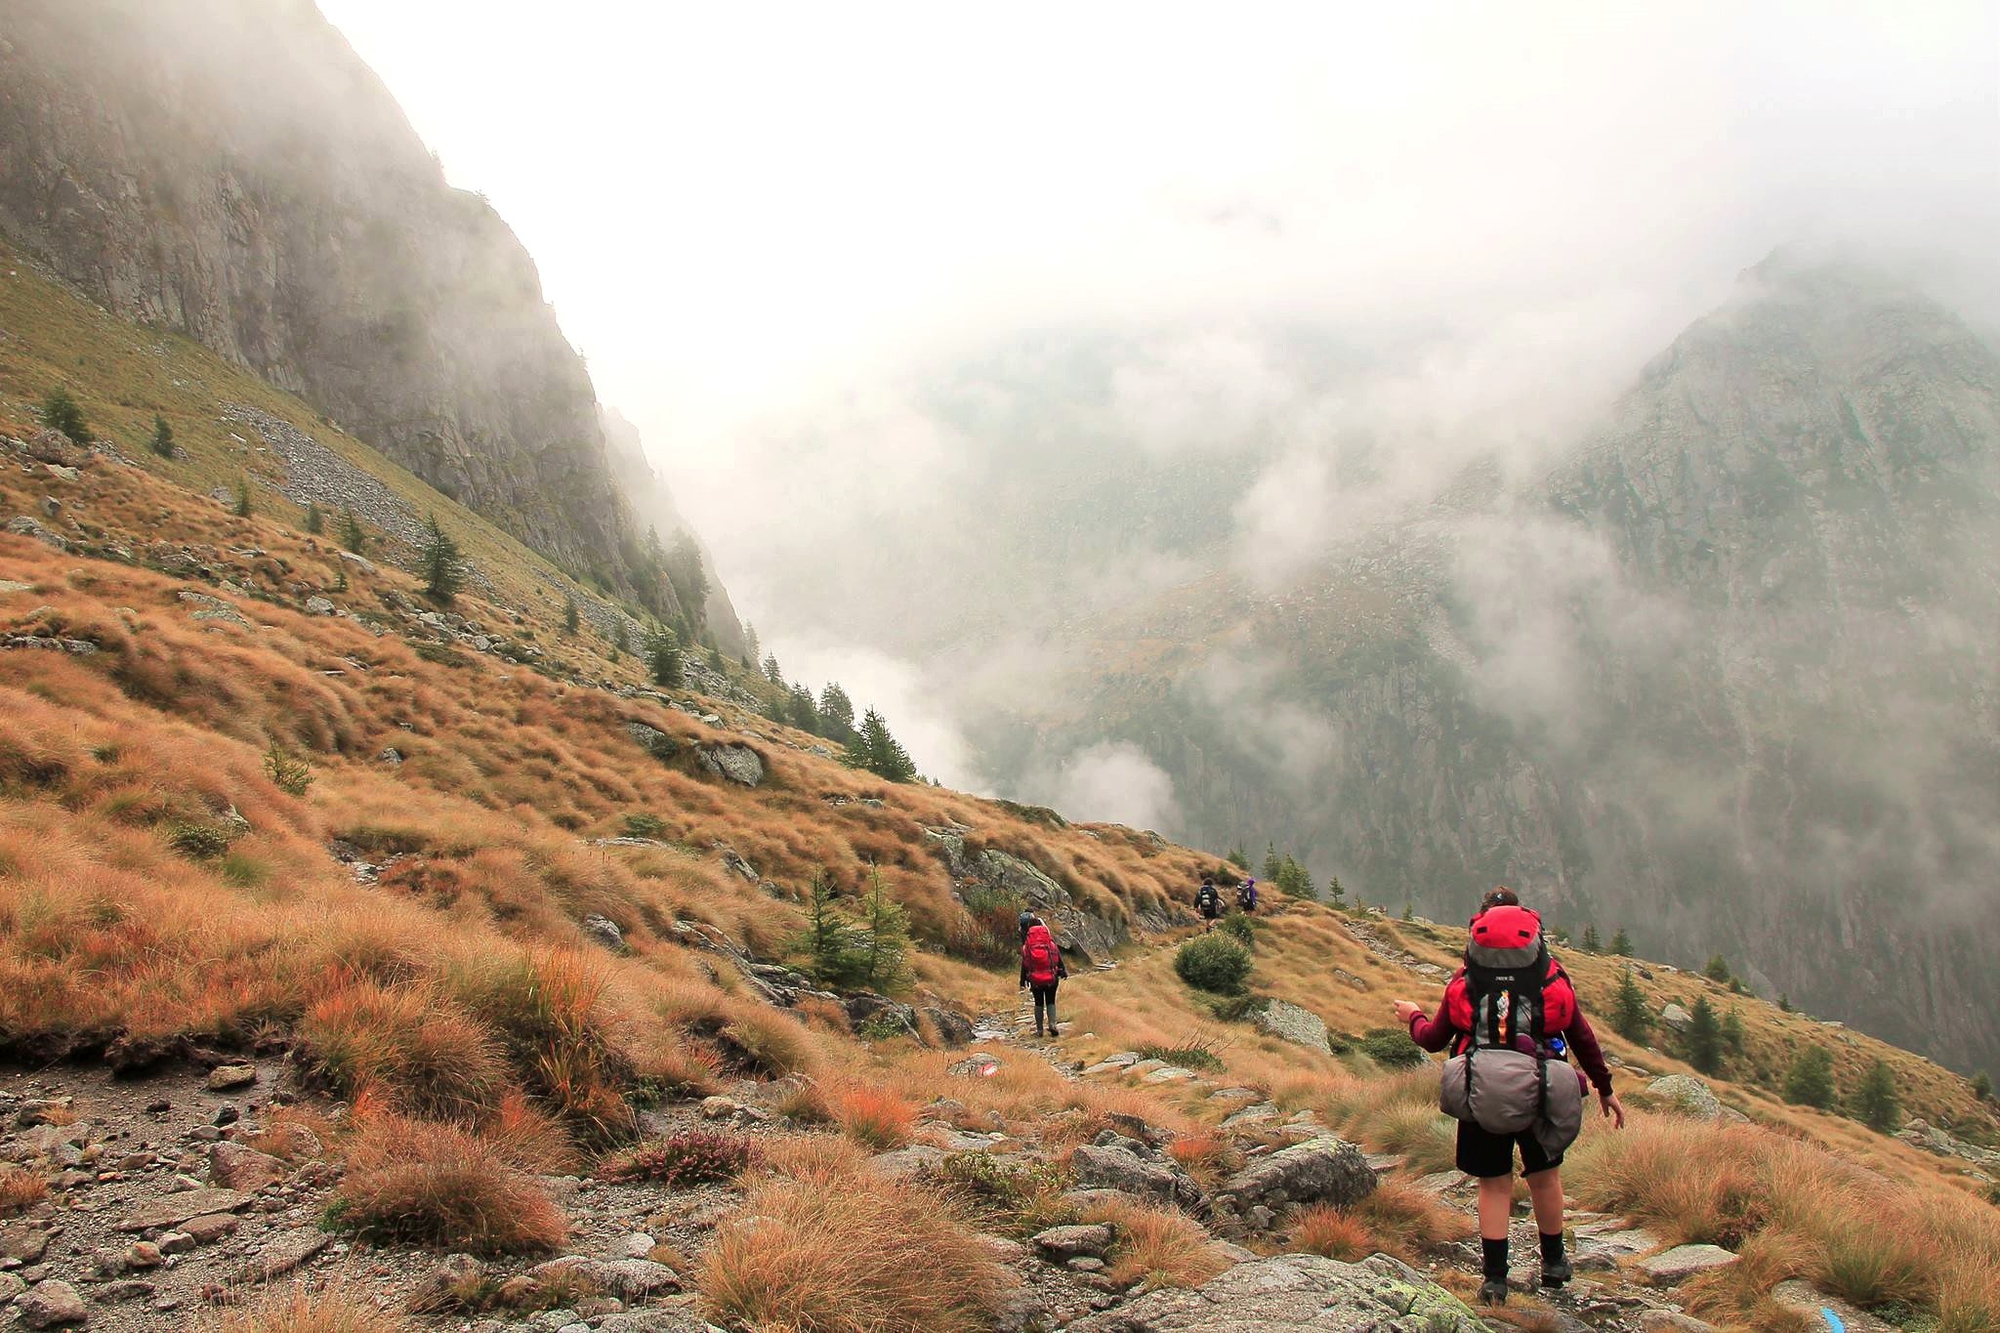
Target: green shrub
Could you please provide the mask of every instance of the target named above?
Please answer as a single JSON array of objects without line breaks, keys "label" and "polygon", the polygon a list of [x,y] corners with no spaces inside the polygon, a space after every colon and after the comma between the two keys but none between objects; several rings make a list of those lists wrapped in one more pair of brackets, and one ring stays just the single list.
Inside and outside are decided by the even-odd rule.
[{"label": "green shrub", "polygon": [[310,764],[303,758],[294,754],[274,740],[263,757],[264,771],[271,781],[282,790],[295,797],[303,797],[315,779]]},{"label": "green shrub", "polygon": [[1171,1065],[1199,1072],[1220,1072],[1225,1066],[1221,1056],[1228,1043],[1213,1035],[1198,1034],[1185,1039],[1179,1045],[1169,1046],[1155,1044],[1141,1045],[1136,1049],[1143,1059],[1160,1059]]},{"label": "green shrub", "polygon": [[65,388],[56,387],[46,395],[39,412],[45,425],[61,432],[79,445],[89,444],[92,438],[79,405]]},{"label": "green shrub", "polygon": [[1407,1030],[1396,1028],[1376,1028],[1364,1033],[1357,1044],[1362,1053],[1378,1063],[1393,1068],[1413,1067],[1426,1061],[1426,1053],[1412,1041]]},{"label": "green shrub", "polygon": [[1256,925],[1253,917],[1241,914],[1224,917],[1219,928],[1247,948],[1255,947]]},{"label": "green shrub", "polygon": [[1067,1174],[1051,1162],[1027,1162],[1017,1165],[987,1153],[956,1153],[922,1169],[918,1178],[971,1212],[985,1228],[1023,1239],[1049,1227],[1071,1224],[1078,1220],[1077,1208],[1063,1197],[1070,1184]]},{"label": "green shrub", "polygon": [[1207,1002],[1209,1010],[1219,1019],[1228,1022],[1249,1021],[1265,1011],[1270,1005],[1270,997],[1246,994],[1213,998]]},{"label": "green shrub", "polygon": [[170,825],[168,832],[169,845],[177,852],[190,858],[206,860],[219,857],[227,851],[234,836],[234,829],[219,823],[178,821]]},{"label": "green shrub", "polygon": [[1809,1046],[1798,1054],[1787,1074],[1784,1086],[1784,1097],[1789,1102],[1824,1110],[1832,1107],[1836,1093],[1831,1052],[1820,1046]]},{"label": "green shrub", "polygon": [[665,831],[665,823],[659,816],[646,812],[627,814],[623,820],[623,828],[626,836],[638,838],[656,838]]},{"label": "green shrub", "polygon": [[1226,934],[1210,932],[1189,940],[1180,947],[1175,956],[1175,969],[1178,976],[1190,986],[1218,994],[1231,995],[1239,993],[1251,969],[1252,961],[1248,949]]}]

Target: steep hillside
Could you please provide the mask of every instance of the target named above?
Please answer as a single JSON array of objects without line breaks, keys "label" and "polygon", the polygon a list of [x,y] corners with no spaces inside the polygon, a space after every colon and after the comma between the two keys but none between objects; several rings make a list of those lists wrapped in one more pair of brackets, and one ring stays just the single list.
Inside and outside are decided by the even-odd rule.
[{"label": "steep hillside", "polygon": [[[0,1068],[0,1294],[29,1321],[119,1329],[300,1329],[306,1303],[363,1331],[465,1327],[729,1330],[1175,1329],[1215,1302],[1281,1330],[1360,1320],[1465,1333],[1490,1328],[1452,1295],[1472,1290],[1467,1208],[1427,1070],[1396,1074],[1390,1001],[1436,1002],[1456,932],[1269,895],[1244,995],[1205,995],[1177,978],[1173,950],[1194,933],[1187,888],[1213,860],[1146,833],[846,770],[817,738],[766,721],[754,678],[691,661],[685,687],[652,688],[603,634],[569,629],[542,560],[338,431],[312,437],[324,454],[461,534],[481,576],[447,608],[391,561],[344,557],[284,494],[302,445],[258,447],[229,402],[284,440],[315,427],[310,410],[189,343],[116,323],[24,270],[0,267],[0,438]],[[1969,1333],[2000,1312],[2000,1217],[1987,1201],[2000,1125],[1964,1081],[1924,1060],[1698,978],[1639,964],[1646,1010],[1707,1000],[1741,1023],[1708,1107],[1647,1086],[1691,1054],[1680,1036],[1607,1041],[1636,1120],[1622,1135],[1595,1123],[1572,1159],[1574,1245],[1591,1276],[1566,1295],[1522,1287],[1511,1322],[1620,1331],[1690,1308],[1734,1329],[1806,1329],[1801,1303],[1851,1302]],[[1073,963],[1061,1038],[1037,1043],[1018,1021],[1013,918],[1025,906],[1055,922]],[[1772,1095],[1801,1049],[1830,1053],[1833,1106],[1857,1112],[1866,1073],[1882,1061],[1914,1126],[1903,1141]],[[59,364],[109,441],[90,453],[36,427],[26,406]],[[1607,1013],[1624,961],[1565,952],[1589,1008]],[[1680,1242],[1720,1242],[1740,1257],[1689,1281]],[[176,422],[173,460],[143,449],[155,412]],[[206,493],[251,472],[248,516]],[[835,890],[815,919],[814,875]]]},{"label": "steep hillside", "polygon": [[450,188],[390,95],[310,3],[198,0],[135,4],[117,0],[7,0],[0,8],[0,232],[117,314],[189,336],[312,403],[316,410],[576,575],[644,596],[665,619],[697,619],[647,567],[643,536],[613,479],[589,374],[558,328],[529,255],[484,199]]},{"label": "steep hillside", "polygon": [[1134,742],[1173,777],[1180,836],[1216,848],[1274,840],[1371,900],[1441,911],[1495,882],[1517,883],[1571,928],[1630,926],[1647,948],[1690,965],[1726,947],[1753,983],[1969,1068],[2000,1063],[1991,954],[1999,944],[1990,837],[2000,818],[2000,717],[1994,713],[2000,583],[2000,358],[1945,310],[1874,275],[1775,262],[1745,276],[1739,300],[1688,331],[1620,401],[1611,425],[1527,495],[1508,494],[1491,471],[1474,470],[1423,510],[1350,537],[1339,555],[1273,599],[1218,576],[1063,630],[1078,651],[1025,714],[980,733],[1010,780],[1048,769],[1053,751],[1102,738]]}]

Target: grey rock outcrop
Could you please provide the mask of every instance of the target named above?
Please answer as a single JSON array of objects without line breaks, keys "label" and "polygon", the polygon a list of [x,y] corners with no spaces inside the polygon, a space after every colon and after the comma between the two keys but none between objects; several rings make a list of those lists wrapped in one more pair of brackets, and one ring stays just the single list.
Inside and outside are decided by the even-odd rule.
[{"label": "grey rock outcrop", "polygon": [[740,744],[703,745],[697,751],[697,761],[701,767],[712,775],[748,788],[760,787],[766,778],[765,765],[760,755],[751,746]]},{"label": "grey rock outcrop", "polygon": [[1323,1136],[1310,1139],[1254,1160],[1216,1189],[1212,1202],[1218,1222],[1252,1224],[1268,1215],[1276,1215],[1293,1206],[1323,1203],[1345,1206],[1360,1202],[1377,1188],[1377,1177],[1360,1147],[1340,1139]]},{"label": "grey rock outcrop", "polygon": [[1130,939],[1131,925],[1122,917],[1103,917],[1080,907],[1071,892],[1026,860],[991,848],[968,850],[965,830],[957,828],[926,828],[925,836],[956,882],[976,885],[1016,897],[1051,926],[1071,965],[1108,959],[1115,949]]},{"label": "grey rock outcrop", "polygon": [[1702,1120],[1715,1120],[1722,1117],[1724,1108],[1712,1089],[1701,1079],[1688,1075],[1669,1075],[1654,1080],[1647,1086],[1650,1093],[1668,1102],[1683,1114]]},{"label": "grey rock outcrop", "polygon": [[1260,1030],[1290,1042],[1323,1052],[1329,1049],[1327,1024],[1316,1014],[1300,1006],[1281,1000],[1272,1000],[1256,1018],[1256,1025]]},{"label": "grey rock outcrop", "polygon": [[1388,1261],[1377,1259],[1354,1265],[1308,1255],[1290,1254],[1241,1264],[1196,1289],[1155,1291],[1120,1309],[1090,1316],[1069,1325],[1070,1333],[1197,1333],[1224,1329],[1234,1333],[1482,1333],[1485,1327],[1456,1296]]},{"label": "grey rock outcrop", "polygon": [[1106,1130],[1091,1143],[1075,1148],[1071,1161],[1073,1179],[1079,1187],[1109,1189],[1172,1204],[1198,1216],[1206,1211],[1207,1201],[1199,1185],[1166,1156],[1149,1144]]}]

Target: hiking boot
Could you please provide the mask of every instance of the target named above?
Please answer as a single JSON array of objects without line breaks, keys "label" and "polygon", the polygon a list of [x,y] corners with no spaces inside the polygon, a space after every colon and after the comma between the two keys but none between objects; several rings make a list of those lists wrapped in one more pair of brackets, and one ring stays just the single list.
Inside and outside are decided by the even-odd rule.
[{"label": "hiking boot", "polygon": [[1480,1304],[1490,1306],[1504,1305],[1508,1295],[1508,1287],[1505,1281],[1489,1279],[1482,1283],[1478,1297]]},{"label": "hiking boot", "polygon": [[1540,1285],[1545,1288],[1560,1288],[1574,1278],[1574,1271],[1570,1262],[1565,1259],[1552,1264],[1545,1261],[1541,1270]]}]

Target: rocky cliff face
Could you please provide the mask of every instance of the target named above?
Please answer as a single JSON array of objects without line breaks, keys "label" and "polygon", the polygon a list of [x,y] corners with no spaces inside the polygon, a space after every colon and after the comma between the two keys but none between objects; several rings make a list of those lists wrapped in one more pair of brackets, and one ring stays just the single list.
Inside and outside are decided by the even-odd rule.
[{"label": "rocky cliff face", "polygon": [[624,585],[632,518],[610,475],[591,381],[542,297],[534,263],[484,199],[451,189],[386,90],[308,0],[0,0],[0,229],[117,314],[183,332],[312,402],[355,434],[568,567]]}]

